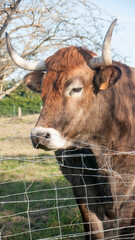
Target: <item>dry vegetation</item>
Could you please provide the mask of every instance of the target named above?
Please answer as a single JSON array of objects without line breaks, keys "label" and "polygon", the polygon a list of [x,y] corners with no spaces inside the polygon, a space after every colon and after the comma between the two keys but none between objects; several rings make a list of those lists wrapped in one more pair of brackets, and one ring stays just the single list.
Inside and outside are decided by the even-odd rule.
[{"label": "dry vegetation", "polygon": [[[30,136],[31,131],[33,128],[34,127],[39,115],[37,114],[33,115],[23,116],[21,119],[17,118],[0,118],[0,155],[3,156],[29,156],[36,156],[46,153],[42,150],[35,150],[32,145],[31,141]],[[53,154],[52,152],[49,154]]]}]

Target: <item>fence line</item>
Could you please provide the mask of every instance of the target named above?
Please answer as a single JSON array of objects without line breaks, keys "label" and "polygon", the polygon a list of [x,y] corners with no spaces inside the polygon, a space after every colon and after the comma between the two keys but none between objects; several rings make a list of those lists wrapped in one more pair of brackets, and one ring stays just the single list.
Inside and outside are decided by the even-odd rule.
[{"label": "fence line", "polygon": [[[63,154],[59,156],[57,162],[53,153],[47,153],[39,150],[34,150],[30,142],[30,132],[38,116],[30,116],[28,119],[22,116],[22,121],[16,122],[11,119],[0,119],[0,129],[1,133],[0,140],[0,201],[0,239],[11,239],[22,240],[20,239],[32,240],[37,239],[41,240],[46,239],[72,239],[81,240],[88,233],[84,233],[82,219],[75,200],[85,199],[84,206],[99,206],[108,204],[108,200],[112,195],[102,196],[89,195],[89,189],[107,185],[107,181],[101,182],[103,176],[101,171],[108,171],[110,175],[111,186],[115,189],[114,202],[118,208],[122,204],[129,212],[131,204],[135,204],[135,192],[133,191],[135,183],[135,178],[134,173],[130,172],[126,169],[120,174],[110,168],[112,157],[127,155],[130,162],[130,157],[135,157],[135,148],[131,151],[111,151],[101,146],[94,146],[98,151],[96,156],[104,159],[104,167],[97,169],[88,166],[86,160],[93,156],[93,154],[76,154],[72,152],[69,157],[67,150]],[[118,215],[115,219],[110,219],[106,217],[103,221],[103,226],[110,226],[104,229],[105,235],[104,240],[113,239],[108,235],[113,233],[113,238],[118,239],[133,239],[133,234],[128,233],[120,236],[119,234],[120,230],[125,229],[121,224],[122,221],[135,221],[135,216],[123,217]],[[64,177],[80,178],[82,182],[76,186],[72,187]],[[84,187],[85,196],[74,197],[72,188],[78,190]],[[100,182],[85,183],[88,177],[98,178]],[[72,165],[72,161],[78,158],[79,160],[77,167]],[[64,167],[65,173],[65,177],[62,174],[60,169]],[[134,226],[132,223],[125,228],[132,229]],[[125,191],[121,191],[121,186],[124,186]],[[105,174],[104,179],[109,178]],[[86,149],[89,148],[87,143]],[[26,156],[22,152],[28,154]],[[128,191],[129,185],[131,189]],[[96,197],[97,201],[93,201]],[[115,228],[111,227],[115,224]],[[118,186],[120,190],[118,193]],[[84,224],[90,224],[88,222]]]}]

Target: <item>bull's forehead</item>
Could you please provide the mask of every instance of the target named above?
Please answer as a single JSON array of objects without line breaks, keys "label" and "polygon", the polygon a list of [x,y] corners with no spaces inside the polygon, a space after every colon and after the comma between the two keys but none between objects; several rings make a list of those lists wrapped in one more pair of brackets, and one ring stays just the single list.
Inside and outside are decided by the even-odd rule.
[{"label": "bull's forehead", "polygon": [[85,62],[89,64],[89,60],[95,56],[96,54],[92,52],[87,49],[86,49],[79,47],[72,46],[70,47],[63,48],[57,51],[56,53],[45,60],[46,68],[49,70],[47,71],[51,70],[59,72],[65,71],[67,69],[73,69],[74,67],[84,63]]},{"label": "bull's forehead", "polygon": [[42,82],[42,98],[50,92],[48,91],[54,91],[55,93],[55,90],[61,92],[62,92],[64,87],[67,85],[66,82],[69,86],[69,84],[77,79],[82,82],[84,86],[92,83],[94,73],[96,72],[92,70],[88,67],[88,66],[86,62],[82,63],[84,64],[80,64],[75,66],[71,69],[66,69],[60,72],[55,71],[51,70],[44,74]]},{"label": "bull's forehead", "polygon": [[91,78],[92,74],[93,76],[93,71],[88,67],[89,61],[95,54],[92,52],[88,50],[82,48],[72,47],[66,47],[68,48],[63,48],[58,51],[53,55],[46,59],[45,64],[46,64],[47,72],[43,77],[42,86],[42,97],[47,93],[49,89],[58,88],[60,92],[61,91],[68,80],[72,78],[72,79],[80,76],[80,77],[86,81]]},{"label": "bull's forehead", "polygon": [[68,79],[73,79],[71,78],[75,79],[80,77],[80,78],[84,80],[84,83],[88,81],[92,80],[93,76],[95,73],[95,71],[91,69],[90,68],[85,61],[84,63],[76,66],[71,70],[68,72],[66,81],[68,81]]}]

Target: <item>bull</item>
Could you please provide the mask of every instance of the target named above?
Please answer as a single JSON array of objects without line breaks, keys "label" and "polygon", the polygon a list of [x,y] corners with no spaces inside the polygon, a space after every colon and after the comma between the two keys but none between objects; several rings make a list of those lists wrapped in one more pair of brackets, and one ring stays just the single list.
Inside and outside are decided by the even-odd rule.
[{"label": "bull", "polygon": [[109,239],[133,239],[135,236],[135,206],[134,202],[135,198],[135,127],[135,69],[119,62],[112,61],[111,52],[111,39],[113,30],[116,23],[116,19],[111,23],[104,40],[102,50],[102,55],[98,56],[93,52],[83,48],[72,46],[60,49],[53,55],[49,57],[44,61],[29,62],[20,57],[13,49],[7,33],[6,35],[7,47],[12,60],[20,67],[32,71],[24,77],[24,83],[31,89],[37,92],[41,92],[41,97],[43,101],[43,107],[38,120],[31,134],[32,143],[35,148],[41,148],[45,150],[54,150],[62,172],[71,184],[76,201],[80,210],[84,227],[84,236],[85,240]]}]

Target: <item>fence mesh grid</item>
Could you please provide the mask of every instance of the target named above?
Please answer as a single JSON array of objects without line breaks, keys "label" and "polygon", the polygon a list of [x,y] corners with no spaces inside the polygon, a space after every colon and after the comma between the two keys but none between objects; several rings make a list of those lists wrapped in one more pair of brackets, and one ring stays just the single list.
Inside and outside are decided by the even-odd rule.
[{"label": "fence mesh grid", "polygon": [[[31,239],[29,240],[38,239],[77,239],[75,240],[83,239],[85,235],[81,215],[75,200],[85,199],[85,204],[86,208],[92,207],[94,209],[96,204],[100,210],[102,204],[108,206],[108,198],[111,196],[100,196],[90,195],[89,192],[92,188],[97,189],[100,184],[107,184],[107,182],[91,182],[87,183],[87,178],[93,177],[93,171],[96,178],[96,170],[87,165],[87,160],[92,154],[88,153],[77,155],[73,150],[70,154],[69,161],[64,159],[68,159],[68,152],[66,151],[56,159],[53,152],[45,152],[41,150],[34,150],[30,141],[30,133],[38,117],[37,115],[33,115],[20,118],[1,118],[0,121],[0,205],[0,239]],[[135,200],[134,185],[135,185],[134,174],[127,170],[125,174],[120,174],[111,169],[111,165],[112,157],[118,155],[127,155],[130,162],[130,156],[135,157],[135,151],[125,152],[110,152],[104,151],[100,153],[104,161],[104,165],[100,170],[107,169],[110,173],[110,178],[111,184],[115,193],[114,202],[117,210],[120,205],[122,209],[126,208],[130,212]],[[123,217],[117,213],[116,219],[104,218],[103,222],[105,235],[103,239],[112,239],[111,232],[113,235],[113,239],[135,239],[135,234],[133,229],[135,224],[135,211],[133,215],[128,214]],[[66,179],[68,178],[81,179],[77,186],[73,186],[73,190],[79,189],[83,189],[84,195],[75,198],[73,194],[72,187]],[[76,166],[70,165],[70,160],[77,159],[80,159]],[[126,190],[117,192],[117,188],[121,188],[123,185]],[[60,168],[64,169],[65,177],[62,175]],[[124,229],[123,234],[119,235],[121,229]],[[123,221],[127,222],[127,226],[123,225]],[[95,232],[100,230],[94,229]],[[100,174],[97,176],[100,178]],[[126,228],[128,229],[126,234]],[[131,223],[129,227],[129,222]]]}]

